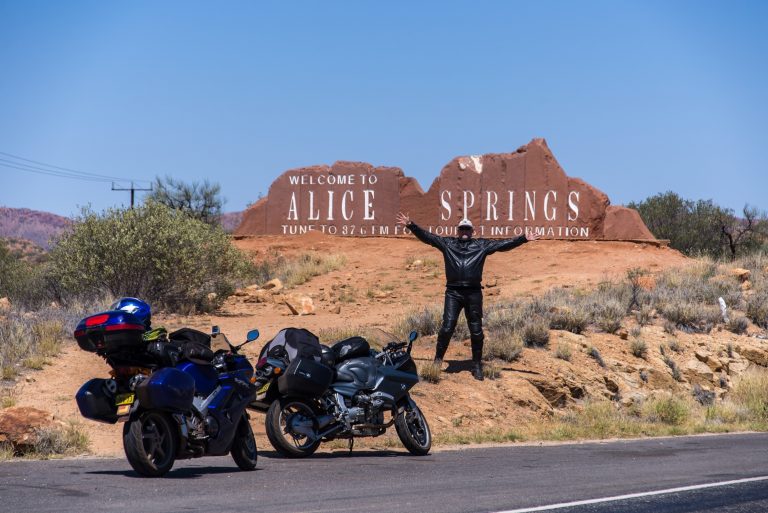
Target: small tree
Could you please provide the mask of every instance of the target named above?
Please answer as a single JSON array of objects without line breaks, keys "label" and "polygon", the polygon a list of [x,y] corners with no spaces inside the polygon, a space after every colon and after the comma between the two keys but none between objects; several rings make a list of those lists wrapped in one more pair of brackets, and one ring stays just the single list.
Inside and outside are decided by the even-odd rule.
[{"label": "small tree", "polygon": [[719,222],[721,230],[721,237],[728,250],[729,254],[731,260],[735,260],[737,255],[737,251],[743,248],[756,245],[756,236],[759,230],[765,222],[765,214],[760,213],[756,208],[745,205],[743,212],[744,217],[740,219],[736,217],[729,211],[724,212],[719,218]]},{"label": "small tree", "polygon": [[671,190],[648,198],[638,203],[633,202],[627,205],[637,210],[646,225],[656,237],[669,240],[671,247],[689,255],[704,254],[717,257],[727,254],[733,259],[740,248],[757,245],[759,237],[755,237],[764,217],[758,213],[756,209],[747,206],[744,210],[744,219],[737,218],[732,210],[721,207],[710,200],[685,200]]},{"label": "small tree", "polygon": [[134,296],[174,311],[203,311],[216,307],[252,269],[247,257],[232,245],[226,233],[220,228],[209,225],[164,205],[150,201],[135,209],[111,209],[99,214],[85,210],[69,232],[65,233],[51,252],[49,261],[51,281],[57,285],[57,294],[62,302],[74,298],[90,299],[106,293],[113,297]]},{"label": "small tree", "polygon": [[218,223],[224,201],[220,194],[221,189],[219,183],[211,183],[206,180],[201,183],[196,182],[188,183],[167,176],[164,178],[156,177],[152,192],[147,194],[146,200],[157,202],[176,210],[184,212],[194,218],[211,225]]}]

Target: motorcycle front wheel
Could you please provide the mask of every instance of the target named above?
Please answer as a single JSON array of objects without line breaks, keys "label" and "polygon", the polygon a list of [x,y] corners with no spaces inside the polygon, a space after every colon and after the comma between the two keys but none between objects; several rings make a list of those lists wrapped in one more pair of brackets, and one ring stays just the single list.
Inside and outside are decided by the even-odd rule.
[{"label": "motorcycle front wheel", "polygon": [[254,435],[246,414],[244,414],[239,422],[231,450],[231,454],[235,462],[240,469],[246,471],[255,470],[257,463],[258,452]]},{"label": "motorcycle front wheel", "polygon": [[147,477],[159,477],[169,472],[175,462],[178,443],[178,435],[174,422],[167,414],[156,411],[145,411],[124,424],[123,435],[123,443],[126,456],[132,468],[141,475]]},{"label": "motorcycle front wheel", "polygon": [[314,409],[304,401],[299,399],[282,399],[273,402],[266,414],[266,433],[270,442],[277,452],[283,456],[293,458],[307,457],[314,453],[320,445],[320,440],[314,440],[305,433],[309,431],[317,432],[318,426]]},{"label": "motorcycle front wheel", "polygon": [[395,418],[395,425],[396,431],[401,441],[405,447],[411,454],[420,456],[427,455],[431,448],[431,432],[426,419],[421,411],[415,403],[410,402],[405,407],[402,413]]}]

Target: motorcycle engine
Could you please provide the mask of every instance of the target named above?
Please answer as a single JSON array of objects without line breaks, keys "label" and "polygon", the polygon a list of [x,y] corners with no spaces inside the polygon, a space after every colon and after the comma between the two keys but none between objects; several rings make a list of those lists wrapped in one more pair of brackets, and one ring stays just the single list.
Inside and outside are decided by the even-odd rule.
[{"label": "motorcycle engine", "polygon": [[383,401],[379,399],[373,398],[369,395],[362,393],[357,393],[352,400],[354,406],[348,409],[350,421],[354,424],[364,423],[369,424],[379,424],[383,423],[383,410],[382,412]]}]

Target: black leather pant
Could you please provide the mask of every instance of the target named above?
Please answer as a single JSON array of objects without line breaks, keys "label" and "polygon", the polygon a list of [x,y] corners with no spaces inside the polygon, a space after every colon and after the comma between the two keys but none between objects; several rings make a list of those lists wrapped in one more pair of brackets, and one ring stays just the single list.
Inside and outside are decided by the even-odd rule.
[{"label": "black leather pant", "polygon": [[480,361],[482,354],[484,336],[482,326],[482,304],[483,300],[481,288],[447,288],[445,294],[445,300],[442,325],[438,333],[437,342],[436,356],[441,359],[445,353],[456,326],[459,314],[463,308],[470,332],[473,359]]}]

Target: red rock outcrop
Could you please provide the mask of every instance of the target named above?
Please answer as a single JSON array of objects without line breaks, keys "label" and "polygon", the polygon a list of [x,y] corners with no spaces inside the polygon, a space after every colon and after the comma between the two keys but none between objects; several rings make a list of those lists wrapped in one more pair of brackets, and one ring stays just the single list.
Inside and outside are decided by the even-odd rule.
[{"label": "red rock outcrop", "polygon": [[547,238],[576,239],[655,240],[636,212],[623,207],[612,207],[605,193],[579,179],[568,177],[543,139],[535,139],[511,153],[456,157],[445,166],[425,193],[416,180],[405,176],[399,168],[377,167],[361,162],[338,162],[330,166],[314,166],[287,171],[274,181],[267,195],[246,211],[235,235],[283,234],[291,235],[315,231],[346,236],[401,235],[404,231],[394,223],[398,211],[407,212],[414,221],[440,235],[451,235],[460,220],[467,217],[474,223],[478,237],[509,237],[537,231]]},{"label": "red rock outcrop", "polygon": [[11,407],[0,412],[0,443],[9,443],[18,449],[33,446],[37,443],[38,437],[38,432],[41,430],[58,426],[53,417],[49,412],[29,407]]}]

